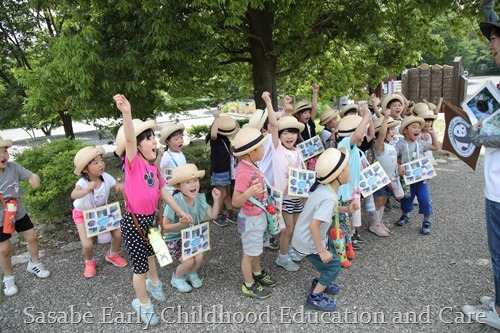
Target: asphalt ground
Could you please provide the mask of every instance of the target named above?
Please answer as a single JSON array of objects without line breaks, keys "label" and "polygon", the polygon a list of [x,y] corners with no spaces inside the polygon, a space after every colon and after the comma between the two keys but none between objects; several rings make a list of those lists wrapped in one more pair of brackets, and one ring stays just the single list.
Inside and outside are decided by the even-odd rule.
[{"label": "asphalt ground", "polygon": [[[494,296],[493,281],[485,229],[482,160],[481,156],[475,173],[460,160],[437,166],[437,176],[429,182],[434,206],[433,226],[430,236],[419,235],[422,217],[413,211],[409,225],[397,228],[393,223],[401,214],[397,208],[385,213],[384,219],[395,233],[387,238],[380,238],[366,231],[368,220],[365,215],[361,233],[368,241],[358,253],[350,269],[342,269],[336,281],[343,288],[335,298],[338,304],[338,311],[331,313],[309,312],[303,310],[305,295],[309,291],[311,278],[318,275],[307,260],[302,261],[299,272],[288,272],[274,264],[277,253],[266,249],[262,257],[263,268],[279,281],[268,300],[256,300],[242,295],[240,265],[242,250],[235,224],[225,228],[211,225],[211,250],[207,252],[200,273],[204,283],[202,288],[186,294],[179,293],[169,283],[176,264],[172,264],[160,269],[160,276],[167,299],[163,302],[153,301],[158,312],[163,314],[160,324],[149,330],[157,332],[333,332],[348,330],[352,332],[494,332],[485,325],[469,321],[461,315],[460,309],[463,304],[477,304],[482,295]],[[71,243],[56,249],[46,249],[45,263],[52,273],[49,278],[42,280],[27,272],[25,264],[15,265],[14,270],[19,293],[12,297],[5,298],[0,305],[0,326],[2,332],[137,332],[144,329],[130,305],[135,296],[131,283],[132,272],[130,267],[117,268],[103,261],[107,245],[96,245],[95,253],[98,263],[98,275],[90,279],[83,278],[83,261],[79,243]],[[127,259],[126,250],[121,252]]]}]

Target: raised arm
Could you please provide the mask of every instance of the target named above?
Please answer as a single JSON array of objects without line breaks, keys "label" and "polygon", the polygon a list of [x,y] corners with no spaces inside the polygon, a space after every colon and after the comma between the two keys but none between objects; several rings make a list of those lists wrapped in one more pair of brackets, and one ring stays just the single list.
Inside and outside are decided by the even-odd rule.
[{"label": "raised arm", "polygon": [[217,108],[213,112],[214,120],[211,129],[210,135],[212,140],[216,140],[217,138],[219,122],[220,112]]},{"label": "raised arm", "polygon": [[117,108],[121,111],[123,120],[123,128],[126,144],[126,155],[130,163],[133,161],[137,153],[137,144],[135,132],[133,124],[131,110],[131,106],[129,102],[125,96],[121,94],[118,94],[113,97],[115,101]]},{"label": "raised arm", "polygon": [[[262,95],[262,98],[266,104],[266,106],[268,113],[268,119],[269,123],[268,128],[270,131],[272,138],[273,145],[275,149],[278,147],[279,141],[278,128],[278,124],[275,112],[272,105],[271,97],[269,92],[265,91]],[[286,109],[289,104],[285,106],[285,110]]]},{"label": "raised arm", "polygon": [[386,109],[384,112],[384,118],[381,126],[379,132],[378,137],[375,143],[375,149],[376,153],[380,155],[384,152],[384,142],[386,137],[388,120],[390,113],[390,109]]},{"label": "raised arm", "polygon": [[359,111],[360,115],[362,116],[362,120],[351,137],[350,140],[350,145],[352,146],[356,144],[362,140],[364,136],[367,125],[368,125],[371,118],[371,113],[368,108],[368,104],[365,104]]}]

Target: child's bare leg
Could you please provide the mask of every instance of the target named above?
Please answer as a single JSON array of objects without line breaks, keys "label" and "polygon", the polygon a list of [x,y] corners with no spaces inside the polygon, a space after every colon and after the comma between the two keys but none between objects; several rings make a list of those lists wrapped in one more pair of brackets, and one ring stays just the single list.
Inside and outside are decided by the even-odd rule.
[{"label": "child's bare leg", "polygon": [[0,243],[0,267],[1,267],[4,274],[4,276],[11,276],[12,274],[12,263],[11,259],[12,251],[12,247],[10,239],[8,239]]},{"label": "child's bare leg", "polygon": [[226,195],[224,199],[224,204],[226,208],[228,211],[233,209],[232,203],[231,192],[231,186],[230,184],[225,187]]},{"label": "child's bare leg", "polygon": [[252,271],[255,272],[261,272],[261,263],[260,256],[254,256],[256,257],[252,257]]},{"label": "child's bare leg", "polygon": [[289,247],[293,233],[294,227],[294,214],[290,214],[284,211],[282,212],[286,227],[286,230],[280,234],[280,249],[279,251],[282,256],[287,256]]},{"label": "child's bare leg", "polygon": [[196,273],[200,268],[202,264],[203,260],[203,254],[199,254],[193,258],[194,260],[194,264],[190,271],[187,273]]},{"label": "child's bare leg", "polygon": [[159,279],[157,271],[156,260],[155,255],[153,255],[148,257],[148,262],[149,270],[147,273],[147,277],[152,281],[159,281]]},{"label": "child's bare leg", "polygon": [[22,232],[22,234],[25,238],[28,244],[27,245],[28,251],[30,254],[31,259],[33,263],[37,263],[39,260],[39,249],[38,236],[34,228],[30,229]]},{"label": "child's bare leg", "polygon": [[253,259],[254,257],[243,254],[242,260],[241,263],[241,268],[243,277],[246,284],[252,284],[254,281],[252,273],[252,269]]},{"label": "child's bare leg", "polygon": [[138,274],[133,273],[133,286],[136,293],[136,295],[138,299],[141,304],[147,304],[151,301],[150,300],[147,293],[146,286],[146,273]]},{"label": "child's bare leg", "polygon": [[112,231],[111,230],[112,237],[111,244],[110,248],[113,253],[115,253],[119,252],[122,241],[121,232],[121,231],[119,228]]},{"label": "child's bare leg", "polygon": [[179,258],[180,264],[177,268],[175,274],[175,278],[182,278],[186,276],[186,274],[192,270],[194,266],[195,262],[194,258],[190,258],[184,261],[181,259],[183,258]]},{"label": "child's bare leg", "polygon": [[76,225],[79,236],[81,242],[83,255],[85,259],[89,261],[93,259],[93,238],[87,238],[87,236],[85,230],[85,225],[82,223]]}]

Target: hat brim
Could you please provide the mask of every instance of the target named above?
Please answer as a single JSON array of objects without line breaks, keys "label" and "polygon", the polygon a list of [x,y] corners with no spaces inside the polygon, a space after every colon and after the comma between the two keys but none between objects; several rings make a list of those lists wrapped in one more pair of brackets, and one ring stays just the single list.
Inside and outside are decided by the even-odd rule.
[{"label": "hat brim", "polygon": [[168,180],[168,185],[173,186],[183,182],[189,181],[190,180],[203,178],[205,175],[205,170],[200,170],[190,174],[185,173],[174,177]]},{"label": "hat brim", "polygon": [[306,102],[298,102],[300,103],[296,105],[298,106],[292,111],[292,115],[294,115],[302,111],[309,110],[307,109],[312,109],[312,106],[310,105]]},{"label": "hat brim", "polygon": [[281,131],[287,129],[296,129],[301,133],[305,128],[305,124],[304,124],[300,122],[294,117],[287,116],[289,117],[281,117],[279,121],[278,122],[278,131]]},{"label": "hat brim", "polygon": [[263,145],[266,139],[268,134],[267,133],[263,134],[262,134],[254,140],[252,140],[256,142],[251,142],[244,146],[249,146],[244,149],[239,151],[235,151],[234,150],[233,155],[237,157],[239,156],[243,156]]},{"label": "hat brim", "polygon": [[[349,158],[349,154],[348,150],[344,147],[341,147],[337,149],[344,155],[343,159],[338,161],[337,165],[333,166],[333,167],[328,175],[320,180],[317,176],[317,181],[322,184],[328,184],[334,181],[342,172],[345,168],[348,163]],[[334,148],[329,148],[332,149]]]},{"label": "hat brim", "polygon": [[490,40],[491,34],[491,30],[495,27],[500,29],[500,21],[496,21],[498,22],[481,22],[479,26],[482,33],[488,40]]},{"label": "hat brim", "polygon": [[318,123],[322,126],[325,126],[327,124],[332,120],[338,117],[339,113],[339,111],[337,110],[323,120]]},{"label": "hat brim", "polygon": [[[125,137],[123,131],[123,125],[119,128],[116,139],[117,147],[114,153],[118,156],[122,156],[125,151]],[[154,132],[156,129],[156,125],[154,121],[153,120],[149,120],[147,121],[142,122],[138,125],[134,124],[134,128],[135,134],[136,137],[143,132],[149,129],[150,129]]]},{"label": "hat brim", "polygon": [[[394,120],[390,122],[388,122],[387,127],[387,129],[395,127],[401,122]],[[378,126],[374,128],[376,133],[380,132],[381,126],[382,125]]]},{"label": "hat brim", "polygon": [[265,123],[268,117],[268,113],[267,109],[263,110],[261,109],[257,109],[250,117],[249,122],[245,125],[256,128],[260,130],[261,130]]},{"label": "hat brim", "polygon": [[178,123],[171,127],[168,127],[168,131],[162,131],[160,138],[160,142],[161,144],[165,144],[166,139],[173,133],[180,130],[184,131],[185,130],[185,126],[182,124]]},{"label": "hat brim", "polygon": [[0,148],[7,147],[7,148],[12,146],[13,142],[14,141],[7,139],[9,140],[1,140],[0,143]]},{"label": "hat brim", "polygon": [[398,94],[392,94],[383,99],[381,107],[382,107],[382,112],[386,110],[388,108],[388,104],[392,103],[391,102],[396,100],[398,101],[402,104],[403,108],[405,103],[403,96],[402,96]]}]

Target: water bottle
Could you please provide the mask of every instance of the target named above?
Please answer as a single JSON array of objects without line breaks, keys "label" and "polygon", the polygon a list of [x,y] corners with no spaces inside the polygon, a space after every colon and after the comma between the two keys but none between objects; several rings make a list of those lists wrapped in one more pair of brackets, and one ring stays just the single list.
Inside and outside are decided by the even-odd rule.
[{"label": "water bottle", "polygon": [[155,227],[151,227],[148,232],[148,238],[151,245],[152,246],[160,266],[163,267],[173,262],[166,244],[159,229]]},{"label": "water bottle", "polygon": [[4,214],[3,229],[3,233],[8,234],[13,234],[15,231],[15,227],[17,208],[17,199],[13,198],[9,199],[4,202]]}]

